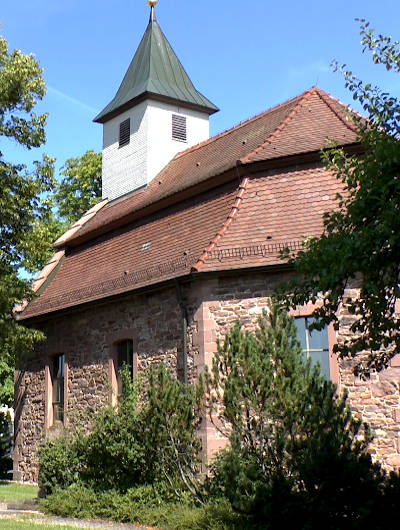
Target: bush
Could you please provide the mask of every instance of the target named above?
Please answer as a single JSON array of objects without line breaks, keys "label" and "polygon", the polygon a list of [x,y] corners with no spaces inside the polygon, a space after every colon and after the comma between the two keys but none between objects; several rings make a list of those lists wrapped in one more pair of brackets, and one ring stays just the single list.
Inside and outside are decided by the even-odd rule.
[{"label": "bush", "polygon": [[57,488],[65,488],[77,481],[82,467],[82,457],[78,454],[78,450],[76,440],[70,436],[65,434],[54,440],[48,440],[45,445],[39,449],[39,459],[40,463],[39,474],[39,496],[45,496],[51,493]]},{"label": "bush", "polygon": [[186,490],[196,497],[201,497],[199,479],[201,443],[197,436],[197,432],[201,419],[201,410],[203,403],[204,390],[202,384],[194,385],[184,385],[173,379],[163,364],[155,371],[151,369],[149,377],[149,388],[147,394],[147,404],[144,413],[144,420],[148,427],[146,433],[149,452],[148,456],[152,458],[154,469],[152,480],[165,480],[176,493],[180,490]]},{"label": "bush", "polygon": [[140,401],[140,384],[134,385],[130,384],[128,370],[123,373],[124,393],[116,410],[110,406],[99,411],[94,417],[92,430],[85,435],[80,432],[74,435],[68,435],[54,441],[47,441],[39,453],[40,485],[42,494],[47,495],[57,488],[65,488],[78,481],[97,491],[115,490],[123,493],[131,488],[148,484],[167,484],[169,492],[176,496],[181,496],[183,491],[188,490],[195,495],[199,494],[197,478],[200,444],[196,437],[196,431],[200,417],[198,410],[201,405],[202,391],[200,386],[194,387],[185,386],[174,379],[161,364],[157,369],[150,371],[148,388],[145,401]]},{"label": "bush", "polygon": [[10,432],[10,428],[11,418],[9,412],[0,411],[0,479],[6,479],[10,478],[9,473],[13,466],[11,456],[10,458],[11,443]]},{"label": "bush", "polygon": [[57,490],[41,502],[41,509],[46,512],[66,517],[113,520],[119,522],[128,522],[160,527],[165,529],[174,530],[230,530],[234,528],[248,530],[252,528],[247,518],[235,514],[227,502],[223,500],[201,507],[196,507],[190,502],[185,501],[178,503],[165,500],[164,490],[150,486],[144,486],[129,490],[124,494],[115,491],[99,492],[93,490],[82,485],[75,485],[63,490]]},{"label": "bush", "polygon": [[368,524],[385,507],[389,510],[395,491],[400,494],[398,476],[387,477],[378,464],[373,464],[367,448],[371,438],[368,427],[353,417],[345,396],[339,397],[334,384],[321,378],[318,367],[312,368],[309,361],[305,362],[297,339],[294,322],[280,306],[273,304],[260,320],[255,333],[243,332],[239,323],[228,334],[223,345],[219,344],[214,361],[212,374],[206,375],[210,408],[213,418],[217,413],[220,427],[230,438],[231,446],[222,453],[215,463],[209,489],[211,496],[227,498],[236,512],[249,515],[264,528],[276,528],[284,522],[302,528],[359,528]]}]

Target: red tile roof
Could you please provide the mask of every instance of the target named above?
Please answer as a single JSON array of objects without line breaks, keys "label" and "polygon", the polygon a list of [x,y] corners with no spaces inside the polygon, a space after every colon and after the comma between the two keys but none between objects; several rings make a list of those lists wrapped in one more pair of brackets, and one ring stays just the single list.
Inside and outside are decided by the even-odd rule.
[{"label": "red tile roof", "polygon": [[215,192],[209,192],[186,202],[184,206],[172,206],[167,210],[117,230],[79,247],[68,250],[55,277],[45,291],[24,312],[23,319],[123,292],[149,284],[190,273],[193,265],[215,235],[216,227],[222,226],[230,212],[237,193],[237,183],[229,183]]},{"label": "red tile roof", "polygon": [[[258,173],[252,172],[252,164],[265,160],[282,159],[296,154],[318,152],[330,139],[341,145],[356,143],[357,137],[352,122],[348,120],[345,107],[319,89],[314,89],[176,156],[147,189],[122,200],[103,206],[92,219],[69,238],[62,238],[67,250],[55,276],[23,313],[22,318],[28,318],[129,291],[197,271],[202,272],[282,263],[278,251],[288,244],[294,250],[301,248],[304,237],[320,235],[322,229],[322,213],[336,207],[335,196],[340,187],[337,179],[318,164],[265,171]],[[238,161],[248,172],[248,176],[239,180],[233,176],[231,182],[174,203],[157,211],[157,203],[166,197],[178,196],[180,192],[195,186],[235,167]],[[144,213],[149,205],[153,205],[155,211],[148,215]]]},{"label": "red tile roof", "polygon": [[346,107],[319,89],[314,89],[267,111],[231,129],[180,153],[165,167],[146,189],[123,200],[111,203],[105,207],[87,224],[70,238],[69,244],[88,238],[95,232],[106,231],[111,224],[124,219],[128,221],[142,209],[207,180],[211,182],[218,175],[233,168],[238,164],[244,165],[261,160],[270,160],[296,154],[318,151],[325,146],[328,138],[342,145],[356,142],[356,133],[350,120],[346,120],[347,112]]},{"label": "red tile roof", "polygon": [[283,263],[280,257],[280,251],[288,245],[294,252],[300,249],[304,240],[309,237],[319,236],[323,230],[322,217],[323,213],[334,209],[337,205],[336,194],[343,191],[343,186],[333,174],[317,164],[268,171],[261,176],[253,176],[248,182],[245,196],[230,229],[214,246],[203,259],[203,263],[196,263],[196,269],[201,272],[257,266]]}]

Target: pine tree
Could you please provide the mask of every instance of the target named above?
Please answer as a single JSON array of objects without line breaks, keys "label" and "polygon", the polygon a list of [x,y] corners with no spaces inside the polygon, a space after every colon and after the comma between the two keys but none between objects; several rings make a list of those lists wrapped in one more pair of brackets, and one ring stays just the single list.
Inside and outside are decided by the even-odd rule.
[{"label": "pine tree", "polygon": [[220,430],[229,437],[230,445],[220,456],[215,463],[211,490],[228,498],[235,510],[252,516],[263,524],[263,528],[274,528],[283,521],[304,528],[315,528],[322,523],[329,528],[354,528],[368,517],[368,502],[381,500],[386,478],[379,465],[373,465],[367,449],[371,438],[368,426],[353,417],[344,395],[338,396],[336,386],[322,377],[318,366],[312,367],[310,360],[304,359],[296,334],[294,319],[277,303],[271,303],[268,309],[259,320],[256,332],[243,331],[239,322],[228,333],[223,344],[219,344],[212,371],[206,377],[211,417]]}]

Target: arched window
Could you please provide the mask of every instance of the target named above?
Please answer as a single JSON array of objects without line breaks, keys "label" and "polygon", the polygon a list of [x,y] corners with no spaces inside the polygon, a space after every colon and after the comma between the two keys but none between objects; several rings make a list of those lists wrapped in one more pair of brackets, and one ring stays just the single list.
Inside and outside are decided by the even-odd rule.
[{"label": "arched window", "polygon": [[117,342],[117,360],[116,367],[117,389],[118,396],[122,395],[122,382],[121,371],[125,366],[128,368],[131,380],[134,381],[135,373],[135,364],[133,343],[133,339],[128,339]]}]

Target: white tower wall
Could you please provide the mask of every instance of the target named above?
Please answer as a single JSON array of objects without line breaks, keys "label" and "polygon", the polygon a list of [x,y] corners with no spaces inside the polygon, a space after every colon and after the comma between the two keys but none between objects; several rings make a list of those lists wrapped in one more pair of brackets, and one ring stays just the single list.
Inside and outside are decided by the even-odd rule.
[{"label": "white tower wall", "polygon": [[[148,136],[147,175],[148,183],[168,164],[176,154],[192,146],[209,138],[209,115],[201,112],[156,101],[150,101],[148,109]],[[187,142],[172,139],[172,114],[186,117],[187,137]]]},{"label": "white tower wall", "polygon": [[[209,114],[161,102],[150,100],[146,100],[105,123],[103,130],[103,162],[102,181],[103,197],[112,200],[139,189],[149,184],[177,153],[209,138]],[[186,117],[187,142],[172,139],[172,114]],[[119,126],[126,118],[130,118],[130,143],[119,148]]]},{"label": "white tower wall", "polygon": [[[147,173],[147,154],[148,120],[147,105],[145,101],[122,113],[105,123],[103,127],[103,151],[102,182],[102,197],[111,200],[126,194],[145,185],[148,181],[144,177]],[[130,140],[129,144],[119,148],[119,124],[130,117]]]}]

